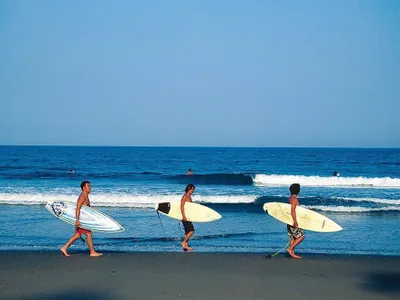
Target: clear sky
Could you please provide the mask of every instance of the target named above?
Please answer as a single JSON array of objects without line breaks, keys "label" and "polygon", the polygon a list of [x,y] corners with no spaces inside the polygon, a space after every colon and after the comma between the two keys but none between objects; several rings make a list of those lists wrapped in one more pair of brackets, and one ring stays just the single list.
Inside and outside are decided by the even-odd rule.
[{"label": "clear sky", "polygon": [[38,1],[0,0],[0,145],[98,145],[241,146],[400,147],[400,0],[292,1],[243,0],[175,1]]}]

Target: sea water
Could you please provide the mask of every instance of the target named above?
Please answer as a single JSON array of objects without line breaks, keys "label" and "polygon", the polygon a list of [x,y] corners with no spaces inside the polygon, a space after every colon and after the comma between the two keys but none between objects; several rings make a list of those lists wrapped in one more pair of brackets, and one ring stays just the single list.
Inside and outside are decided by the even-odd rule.
[{"label": "sea water", "polygon": [[[306,231],[306,239],[298,248],[298,253],[340,254],[400,255],[400,149],[288,148],[223,148],[171,147],[64,147],[0,146],[0,251],[57,251],[72,235],[75,228],[53,217],[43,206],[49,201],[75,202],[81,191],[79,186],[82,180],[88,180],[92,183],[91,204],[114,218],[125,228],[125,232],[116,234],[94,233],[94,242],[97,250],[106,252],[119,251],[125,252],[146,251],[181,251],[180,242],[184,233],[181,222],[156,213],[154,206],[157,202],[180,201],[186,185],[191,182],[197,186],[192,201],[203,204],[219,212],[223,216],[219,221],[208,223],[195,223],[195,233],[190,244],[197,252],[274,252],[285,246],[288,241],[286,225],[267,215],[262,208],[265,202],[277,201],[287,203],[290,194],[289,187],[293,182],[301,184],[300,204],[325,215],[343,227],[343,231],[332,233],[321,233]],[[69,250],[83,251],[88,247],[78,240]],[[190,167],[194,175],[185,175]],[[335,170],[340,176],[331,176]]]}]

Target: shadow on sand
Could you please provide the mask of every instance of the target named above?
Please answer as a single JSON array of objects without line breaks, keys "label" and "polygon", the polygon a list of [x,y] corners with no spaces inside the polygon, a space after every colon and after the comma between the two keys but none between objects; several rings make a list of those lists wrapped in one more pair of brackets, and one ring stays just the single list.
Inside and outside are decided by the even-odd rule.
[{"label": "shadow on sand", "polygon": [[94,292],[90,291],[78,291],[70,290],[72,291],[54,292],[56,293],[47,292],[36,294],[31,295],[31,296],[21,298],[19,299],[26,300],[35,300],[39,299],[48,300],[56,300],[54,299],[61,300],[86,300],[90,299],[97,300],[108,300],[115,299],[115,297],[113,297],[102,292],[98,291]]},{"label": "shadow on sand", "polygon": [[375,292],[391,294],[400,294],[400,272],[376,272],[368,274],[364,277],[364,283],[362,284],[363,288],[372,292]]}]

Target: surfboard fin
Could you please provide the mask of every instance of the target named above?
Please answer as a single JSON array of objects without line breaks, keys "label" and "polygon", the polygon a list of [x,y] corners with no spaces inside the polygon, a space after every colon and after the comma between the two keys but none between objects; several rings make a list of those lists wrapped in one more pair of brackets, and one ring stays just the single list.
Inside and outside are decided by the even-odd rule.
[{"label": "surfboard fin", "polygon": [[169,202],[162,202],[164,203],[160,203],[158,204],[158,208],[157,210],[162,212],[166,214],[168,214],[170,210],[171,209],[170,204]]}]

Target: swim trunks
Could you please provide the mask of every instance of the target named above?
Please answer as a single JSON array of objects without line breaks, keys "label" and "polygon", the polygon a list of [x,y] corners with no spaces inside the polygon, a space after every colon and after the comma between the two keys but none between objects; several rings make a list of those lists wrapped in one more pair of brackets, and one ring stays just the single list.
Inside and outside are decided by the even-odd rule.
[{"label": "swim trunks", "polygon": [[186,234],[192,231],[194,231],[194,228],[192,222],[188,221],[182,221],[184,227],[185,233]]},{"label": "swim trunks", "polygon": [[290,225],[287,225],[287,229],[289,237],[296,239],[300,238],[300,237],[304,236],[304,230],[300,228],[296,228]]},{"label": "swim trunks", "polygon": [[79,233],[81,235],[82,234],[86,234],[91,232],[92,231],[81,228],[77,227],[79,228],[76,228],[76,233]]}]

